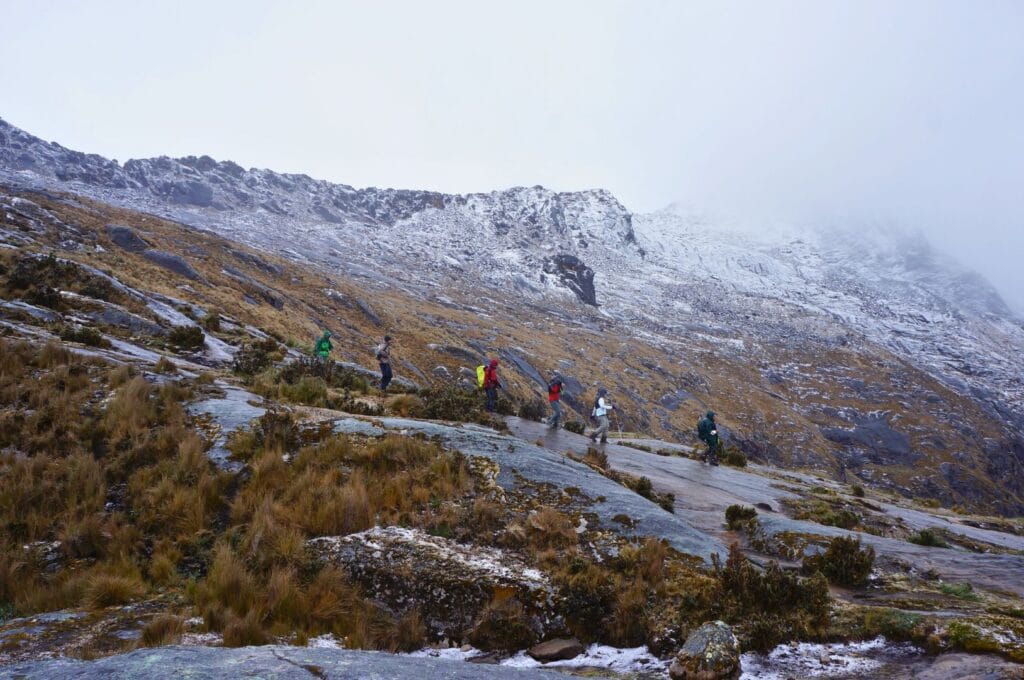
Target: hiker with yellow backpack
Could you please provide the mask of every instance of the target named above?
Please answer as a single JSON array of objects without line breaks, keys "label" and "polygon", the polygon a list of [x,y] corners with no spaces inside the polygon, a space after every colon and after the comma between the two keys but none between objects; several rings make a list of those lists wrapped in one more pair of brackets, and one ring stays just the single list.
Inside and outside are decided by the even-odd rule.
[{"label": "hiker with yellow backpack", "polygon": [[497,390],[500,385],[497,370],[499,363],[499,359],[495,358],[486,365],[481,365],[477,367],[477,384],[484,389],[486,397],[485,408],[488,412],[495,412],[497,403]]}]

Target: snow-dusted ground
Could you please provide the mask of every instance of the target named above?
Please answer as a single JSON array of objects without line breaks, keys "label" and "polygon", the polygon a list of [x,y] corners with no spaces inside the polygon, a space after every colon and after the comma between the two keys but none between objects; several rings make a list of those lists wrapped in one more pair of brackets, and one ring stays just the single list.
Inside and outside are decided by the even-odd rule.
[{"label": "snow-dusted ground", "polygon": [[767,655],[748,653],[742,655],[742,671],[741,680],[785,680],[796,677],[803,678],[827,677],[840,675],[848,677],[870,677],[883,666],[923,656],[923,651],[909,644],[894,644],[880,637],[873,640],[864,642],[824,644],[803,643],[779,646]]}]

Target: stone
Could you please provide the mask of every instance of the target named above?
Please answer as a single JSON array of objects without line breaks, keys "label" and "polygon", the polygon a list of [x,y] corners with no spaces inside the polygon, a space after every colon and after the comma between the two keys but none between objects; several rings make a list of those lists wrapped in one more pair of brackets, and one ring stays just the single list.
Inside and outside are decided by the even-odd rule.
[{"label": "stone", "polygon": [[437,377],[443,379],[447,379],[451,377],[449,369],[442,365],[438,365],[432,369],[432,374]]},{"label": "stone", "polygon": [[728,625],[721,621],[707,622],[691,633],[671,664],[669,671],[670,677],[674,680],[734,680],[740,676],[741,668],[739,642]]},{"label": "stone", "polygon": [[164,251],[153,249],[148,249],[142,253],[145,258],[158,265],[168,270],[192,280],[200,280],[201,278],[198,272],[183,258],[177,255]]},{"label": "stone", "polygon": [[584,646],[575,638],[559,638],[540,643],[529,649],[526,653],[535,660],[542,663],[572,659],[582,654],[585,650]]},{"label": "stone", "polygon": [[115,224],[108,224],[106,227],[107,235],[114,244],[121,248],[130,252],[140,253],[146,250],[151,246],[143,238],[139,236],[135,230],[128,226]]}]

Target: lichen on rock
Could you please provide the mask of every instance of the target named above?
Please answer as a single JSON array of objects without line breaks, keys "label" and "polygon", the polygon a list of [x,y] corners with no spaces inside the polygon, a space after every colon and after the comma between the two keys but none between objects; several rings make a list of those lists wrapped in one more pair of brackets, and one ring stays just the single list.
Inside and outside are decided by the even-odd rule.
[{"label": "lichen on rock", "polygon": [[733,680],[739,677],[741,671],[739,642],[727,624],[721,621],[707,622],[689,635],[670,667],[670,677],[674,680]]},{"label": "lichen on rock", "polygon": [[563,627],[555,608],[554,589],[546,576],[515,555],[498,549],[467,545],[412,529],[397,527],[376,527],[363,532],[346,536],[314,538],[307,543],[316,560],[342,567],[375,601],[399,615],[416,609],[422,613],[430,635],[437,639],[464,640],[477,625],[486,609],[494,603],[512,599],[519,602],[537,638]]}]

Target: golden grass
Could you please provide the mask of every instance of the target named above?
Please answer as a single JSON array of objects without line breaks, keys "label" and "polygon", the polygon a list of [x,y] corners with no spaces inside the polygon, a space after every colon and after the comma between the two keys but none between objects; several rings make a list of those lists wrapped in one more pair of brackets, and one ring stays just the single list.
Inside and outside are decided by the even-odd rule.
[{"label": "golden grass", "polygon": [[158,614],[143,627],[139,641],[139,647],[156,647],[176,644],[180,642],[185,630],[184,619],[179,616],[168,614]]}]

